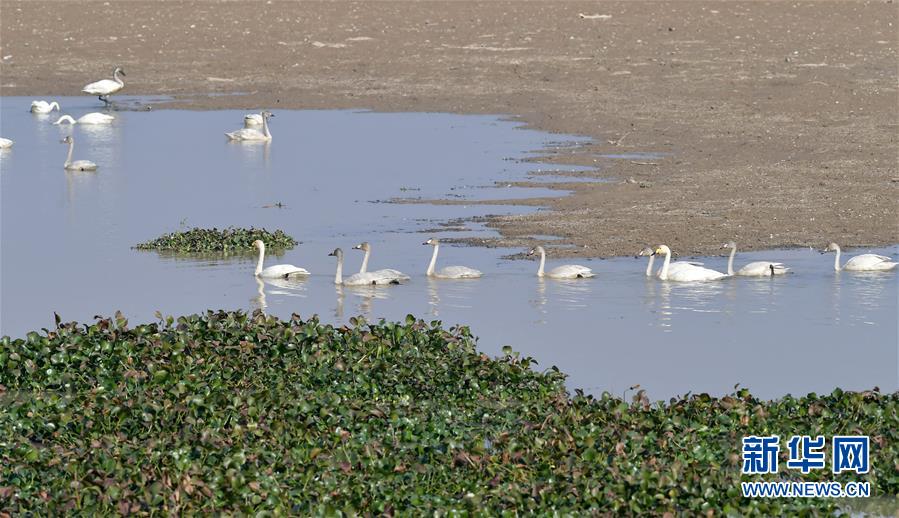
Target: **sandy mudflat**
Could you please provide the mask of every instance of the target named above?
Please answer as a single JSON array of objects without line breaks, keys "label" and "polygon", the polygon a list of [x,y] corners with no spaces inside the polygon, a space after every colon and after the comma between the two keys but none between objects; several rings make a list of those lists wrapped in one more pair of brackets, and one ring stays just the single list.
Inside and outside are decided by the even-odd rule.
[{"label": "sandy mudflat", "polygon": [[[0,0],[0,94],[5,95],[78,95],[84,83],[107,76],[116,63],[128,71],[126,94],[174,95],[190,108],[368,108],[380,110],[515,114],[539,129],[589,135],[596,143],[550,158],[561,163],[596,165],[616,182],[575,186],[575,195],[533,201],[554,210],[521,217],[502,217],[491,221],[510,240],[531,234],[557,234],[582,247],[557,253],[602,256],[634,253],[644,243],[665,242],[682,253],[716,253],[721,243],[734,238],[744,249],[799,245],[820,247],[832,240],[848,246],[899,243],[897,144],[899,117],[897,59],[899,4],[884,0],[867,2],[375,2],[368,3],[175,1],[159,2],[66,0],[49,2]],[[661,159],[608,160],[599,155],[650,151],[671,154]],[[244,94],[209,97],[210,92]]]}]

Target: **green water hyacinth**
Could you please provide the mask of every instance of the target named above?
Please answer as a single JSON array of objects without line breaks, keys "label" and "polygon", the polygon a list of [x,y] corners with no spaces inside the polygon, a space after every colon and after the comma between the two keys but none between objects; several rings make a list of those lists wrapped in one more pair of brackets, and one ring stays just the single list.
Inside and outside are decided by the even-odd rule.
[{"label": "green water hyacinth", "polygon": [[136,245],[134,249],[163,251],[188,252],[250,252],[254,250],[252,243],[256,240],[262,240],[268,248],[275,250],[292,248],[298,244],[296,240],[280,230],[272,232],[264,229],[250,228],[236,228],[231,227],[220,230],[216,228],[208,229],[194,228],[190,230],[170,233],[153,240]]},{"label": "green water hyacinth", "polygon": [[406,515],[744,515],[772,516],[830,514],[842,503],[823,499],[743,499],[739,490],[741,437],[753,434],[870,435],[872,472],[864,476],[815,471],[807,475],[781,472],[779,476],[799,480],[870,481],[873,495],[895,505],[899,486],[899,394],[842,392],[763,402],[742,389],[722,399],[700,394],[653,405],[639,392],[629,401],[607,394],[596,398],[566,391],[563,374],[553,367],[539,372],[534,361],[507,350],[497,359],[479,352],[470,329],[414,319],[373,324],[355,318],[345,327],[293,316],[287,321],[257,313],[211,311],[132,326],[120,315],[84,325],[58,322],[54,329],[0,340],[0,515],[139,514]]}]

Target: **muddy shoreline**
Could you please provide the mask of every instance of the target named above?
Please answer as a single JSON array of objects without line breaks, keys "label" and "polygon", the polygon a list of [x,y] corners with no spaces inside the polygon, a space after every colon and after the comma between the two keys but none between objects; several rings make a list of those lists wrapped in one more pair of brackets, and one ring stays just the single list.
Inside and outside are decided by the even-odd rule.
[{"label": "muddy shoreline", "polygon": [[[592,145],[555,150],[546,162],[592,166],[613,182],[558,185],[574,193],[528,201],[549,208],[530,215],[494,217],[489,222],[510,244],[533,234],[560,236],[575,247],[556,250],[555,255],[630,256],[645,243],[665,242],[683,254],[715,254],[723,241],[736,240],[743,249],[822,245],[831,240],[850,247],[899,243],[896,199],[899,194],[897,72],[899,4],[888,1],[823,3],[749,2],[380,2],[376,3],[172,1],[165,4],[79,0],[56,2],[0,0],[0,95],[78,95],[83,84],[107,76],[116,63],[128,71],[126,94],[174,96],[179,108],[361,108],[377,110],[509,114],[540,130],[590,136]],[[600,154],[663,152],[666,156],[650,160],[608,159]]]}]

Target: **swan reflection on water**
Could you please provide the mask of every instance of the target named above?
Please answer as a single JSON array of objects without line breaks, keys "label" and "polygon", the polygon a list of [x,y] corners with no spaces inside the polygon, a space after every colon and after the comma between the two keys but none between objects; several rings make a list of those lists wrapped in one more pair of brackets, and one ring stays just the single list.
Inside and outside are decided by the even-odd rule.
[{"label": "swan reflection on water", "polygon": [[718,313],[722,312],[719,306],[720,301],[719,296],[725,291],[725,285],[721,282],[658,282],[658,308],[656,312],[659,317],[659,325],[665,332],[672,331],[675,315],[680,312],[713,313]]},{"label": "swan reflection on water", "polygon": [[341,313],[343,304],[342,295],[344,291],[352,294],[359,299],[356,313],[364,315],[368,318],[372,317],[373,301],[378,300],[385,300],[390,298],[390,291],[395,287],[391,285],[372,285],[350,286],[342,286],[337,285],[338,291],[338,302]]},{"label": "swan reflection on water", "polygon": [[307,296],[306,277],[294,277],[289,279],[277,278],[264,278],[254,276],[257,287],[257,296],[252,299],[254,303],[255,307],[264,311],[267,307],[266,296],[266,286],[274,288],[269,290],[269,294],[284,297],[300,297],[304,298]]},{"label": "swan reflection on water", "polygon": [[271,141],[235,141],[236,145],[232,146],[238,149],[242,161],[248,165],[255,165],[261,160],[263,165],[268,166],[270,162],[271,154]]},{"label": "swan reflection on water", "polygon": [[550,307],[568,311],[584,310],[590,307],[588,300],[591,296],[595,287],[592,281],[581,279],[548,279],[544,277],[537,277],[535,297],[528,302],[538,314],[538,318],[535,322],[541,324],[547,324],[547,316],[550,312]]},{"label": "swan reflection on water", "polygon": [[434,316],[439,316],[440,308],[442,303],[444,308],[463,309],[470,309],[474,307],[473,303],[479,284],[476,278],[447,280],[431,277],[427,277],[428,303],[430,307],[430,314]]}]

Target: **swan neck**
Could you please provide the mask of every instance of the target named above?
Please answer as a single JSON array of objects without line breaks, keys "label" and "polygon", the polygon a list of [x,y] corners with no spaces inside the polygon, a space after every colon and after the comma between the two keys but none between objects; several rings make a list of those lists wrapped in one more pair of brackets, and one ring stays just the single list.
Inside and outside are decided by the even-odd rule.
[{"label": "swan neck", "polygon": [[50,111],[54,110],[54,109],[58,111],[60,110],[60,107],[58,103],[54,101],[50,105]]},{"label": "swan neck", "polygon": [[438,255],[439,245],[435,245],[429,265],[427,269],[426,275],[429,276],[433,275],[435,270],[437,257]]},{"label": "swan neck", "polygon": [[736,246],[734,246],[731,250],[729,257],[727,271],[728,271],[728,275],[734,275],[733,264],[735,256],[736,250]]},{"label": "swan neck", "polygon": [[119,70],[117,69],[115,70],[114,71],[114,80],[121,85],[124,86],[124,82],[123,81],[119,76]]},{"label": "swan neck", "polygon": [[342,275],[343,259],[342,255],[337,255],[337,263],[335,279],[335,284],[340,285],[342,284]]},{"label": "swan neck", "polygon": [[645,274],[647,276],[651,276],[652,274],[652,270],[655,258],[655,256],[651,254],[650,253],[648,260],[648,262]]},{"label": "swan neck", "polygon": [[271,137],[268,126],[267,121],[268,118],[263,115],[263,134],[267,137]]},{"label": "swan neck", "polygon": [[73,154],[74,142],[69,142],[68,145],[68,151],[66,160],[64,166],[68,167],[71,163]]},{"label": "swan neck", "polygon": [[834,268],[836,272],[841,270],[840,264],[841,250],[838,246],[836,249],[834,264]]},{"label": "swan neck", "polygon": [[541,254],[539,266],[537,274],[539,278],[544,276],[545,256],[545,252],[541,250],[540,254]]},{"label": "swan neck", "polygon": [[64,123],[62,122],[67,122],[72,124],[76,124],[76,120],[72,117],[68,115],[63,115],[53,124],[58,125]]},{"label": "swan neck", "polygon": [[668,276],[671,254],[670,250],[665,252],[665,258],[659,279],[663,280],[667,280]]},{"label": "swan neck", "polygon": [[264,245],[258,249],[259,250],[257,262],[255,270],[255,275],[259,276],[262,271],[264,260]]},{"label": "swan neck", "polygon": [[362,263],[360,269],[359,273],[366,273],[369,259],[371,251],[370,249],[366,250],[365,251]]}]

